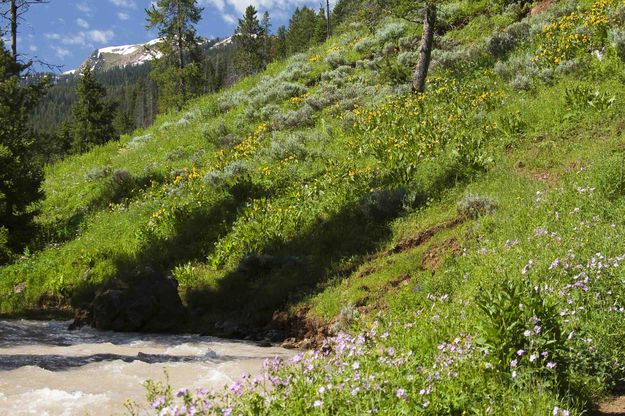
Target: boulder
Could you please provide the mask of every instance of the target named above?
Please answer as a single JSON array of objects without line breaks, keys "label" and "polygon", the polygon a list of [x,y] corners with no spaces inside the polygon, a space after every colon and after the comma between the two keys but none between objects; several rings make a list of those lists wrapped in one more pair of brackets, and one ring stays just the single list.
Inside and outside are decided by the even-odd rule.
[{"label": "boulder", "polygon": [[181,330],[187,319],[187,312],[178,294],[178,282],[173,278],[163,273],[155,271],[150,268],[146,268],[130,276],[110,283],[97,294],[90,305],[85,308],[78,309],[75,314],[76,318],[70,328],[75,328],[87,324],[101,330],[111,330],[129,332],[176,332]]}]

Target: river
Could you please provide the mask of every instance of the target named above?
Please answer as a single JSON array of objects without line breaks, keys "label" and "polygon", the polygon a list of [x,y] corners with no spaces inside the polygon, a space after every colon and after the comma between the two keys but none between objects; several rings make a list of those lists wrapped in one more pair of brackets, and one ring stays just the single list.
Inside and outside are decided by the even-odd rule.
[{"label": "river", "polygon": [[251,343],[233,341],[195,335],[154,335],[102,332],[87,327],[73,332],[66,329],[70,322],[48,321],[0,320],[0,416],[13,415],[59,416],[124,414],[124,402],[129,399],[145,407],[145,391],[141,383],[148,379],[165,381],[164,370],[168,375],[170,384],[175,388],[220,388],[240,378],[242,374],[259,372],[264,358],[289,357],[292,352],[278,347],[261,348]]}]

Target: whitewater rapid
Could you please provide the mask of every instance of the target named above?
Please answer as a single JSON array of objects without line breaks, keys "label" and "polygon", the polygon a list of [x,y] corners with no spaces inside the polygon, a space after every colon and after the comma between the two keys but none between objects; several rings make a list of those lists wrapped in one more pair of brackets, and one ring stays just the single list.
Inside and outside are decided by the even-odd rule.
[{"label": "whitewater rapid", "polygon": [[125,414],[124,401],[130,400],[144,407],[145,413],[149,415],[143,385],[146,380],[165,381],[165,372],[173,388],[220,388],[240,378],[243,373],[258,373],[264,359],[293,355],[287,350],[276,347],[263,348],[250,343],[233,341],[195,335],[152,335],[103,332],[87,328],[75,331],[67,331],[68,322],[50,321],[0,320],[0,415],[75,416],[91,415],[95,416]]}]

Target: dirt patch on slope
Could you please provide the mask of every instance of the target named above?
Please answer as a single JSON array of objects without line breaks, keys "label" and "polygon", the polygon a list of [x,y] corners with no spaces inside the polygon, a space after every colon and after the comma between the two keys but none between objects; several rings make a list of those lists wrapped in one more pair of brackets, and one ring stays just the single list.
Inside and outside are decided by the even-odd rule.
[{"label": "dirt patch on slope", "polygon": [[597,416],[625,416],[625,396],[618,396],[603,402],[598,405],[596,410],[590,414],[592,415]]},{"label": "dirt patch on slope", "polygon": [[397,254],[419,246],[425,243],[438,233],[444,230],[452,228],[460,224],[464,221],[464,217],[458,217],[436,225],[425,230],[412,237],[402,241],[385,253],[383,255]]},{"label": "dirt patch on slope", "polygon": [[461,253],[462,249],[459,242],[456,238],[452,238],[433,246],[422,256],[422,267],[427,270],[431,271],[433,273],[437,271],[446,256],[449,255],[455,256]]},{"label": "dirt patch on slope", "polygon": [[555,1],[556,0],[544,0],[540,2],[537,5],[531,9],[530,13],[533,17],[534,16],[546,11]]}]

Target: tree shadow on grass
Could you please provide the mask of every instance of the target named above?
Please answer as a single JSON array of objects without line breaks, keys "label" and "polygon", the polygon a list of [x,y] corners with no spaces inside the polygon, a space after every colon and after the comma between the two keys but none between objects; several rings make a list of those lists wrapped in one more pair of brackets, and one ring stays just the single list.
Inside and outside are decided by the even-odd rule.
[{"label": "tree shadow on grass", "polygon": [[[198,322],[200,331],[215,332],[214,325],[230,320],[245,329],[258,329],[270,323],[276,311],[285,310],[319,291],[332,279],[348,276],[362,264],[391,237],[391,222],[401,215],[407,200],[416,208],[423,205],[429,200],[438,196],[445,190],[467,179],[458,175],[458,170],[451,165],[429,178],[426,187],[409,195],[402,189],[391,189],[379,193],[366,195],[354,205],[345,207],[331,218],[318,221],[310,230],[288,241],[276,240],[269,243],[261,253],[251,253],[240,261],[238,265],[219,280],[216,287],[195,288],[186,294],[190,310],[200,318]],[[240,335],[247,331],[238,331]]]},{"label": "tree shadow on grass", "polygon": [[153,270],[155,274],[169,272],[177,266],[185,264],[191,261],[204,259],[207,247],[211,247],[221,235],[227,232],[236,218],[237,213],[247,200],[262,191],[254,187],[248,187],[242,190],[239,186],[229,189],[228,193],[215,204],[209,206],[203,205],[196,206],[189,211],[177,214],[173,226],[173,230],[166,238],[147,237],[138,253],[131,255],[117,255],[112,259],[116,274],[115,278],[103,283],[95,283],[85,282],[73,290],[72,303],[73,308],[81,308],[93,301],[96,294],[109,288],[125,286],[146,268]]}]

